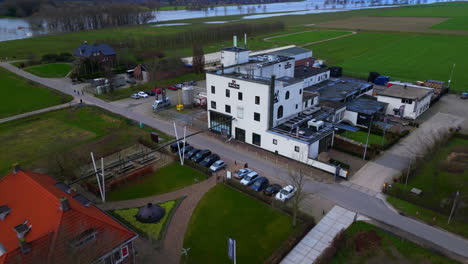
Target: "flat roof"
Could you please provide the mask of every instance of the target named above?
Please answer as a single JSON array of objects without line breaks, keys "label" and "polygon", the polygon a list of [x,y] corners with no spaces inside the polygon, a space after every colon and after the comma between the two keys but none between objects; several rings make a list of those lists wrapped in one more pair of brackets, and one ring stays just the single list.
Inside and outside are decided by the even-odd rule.
[{"label": "flat roof", "polygon": [[360,113],[368,114],[372,114],[383,111],[388,105],[388,103],[381,102],[373,99],[365,98],[357,98],[347,103],[347,110]]},{"label": "flat roof", "polygon": [[[218,71],[209,72],[209,75],[210,74],[231,78],[246,81],[253,82],[266,85],[270,85],[271,83],[271,78],[258,76],[254,76],[240,73],[225,73],[223,74],[221,70],[216,70]],[[303,81],[304,80],[300,79],[284,76],[286,77],[277,78],[276,81],[281,82],[285,88],[286,87]]]},{"label": "flat roof", "polygon": [[221,50],[226,51],[239,52],[248,51],[249,49],[238,47],[227,47],[229,48],[224,48]]},{"label": "flat roof", "polygon": [[336,101],[330,101],[324,100],[319,102],[319,105],[324,107],[328,107],[334,110],[335,111],[339,109],[345,108],[346,106],[346,104],[342,102]]},{"label": "flat roof", "polygon": [[362,91],[372,87],[373,85],[369,83],[346,79],[333,78],[315,85],[305,88],[305,92],[316,92],[320,93],[320,100],[335,101],[343,101],[348,97],[353,95],[358,94]]},{"label": "flat roof", "polygon": [[294,75],[296,78],[300,78],[304,79],[313,76],[329,71],[329,69],[325,68],[320,68],[304,66],[296,66],[295,68]]},{"label": "flat roof", "polygon": [[409,99],[417,100],[421,99],[425,97],[429,94],[433,93],[433,89],[432,88],[420,87],[422,88],[412,86],[400,85],[393,85],[389,87],[388,87],[383,90],[378,92],[377,94],[382,96],[386,96],[398,98]]}]

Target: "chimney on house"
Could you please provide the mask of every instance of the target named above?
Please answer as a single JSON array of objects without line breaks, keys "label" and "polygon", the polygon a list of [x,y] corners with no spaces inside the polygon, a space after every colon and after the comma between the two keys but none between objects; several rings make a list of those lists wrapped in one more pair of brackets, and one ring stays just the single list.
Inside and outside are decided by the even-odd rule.
[{"label": "chimney on house", "polygon": [[1,205],[0,208],[0,220],[2,220],[3,221],[10,212],[12,210],[6,205]]},{"label": "chimney on house", "polygon": [[60,209],[63,211],[68,211],[70,208],[69,202],[68,198],[64,197],[63,196],[60,200]]},{"label": "chimney on house", "polygon": [[13,165],[13,173],[16,174],[21,170],[21,168],[19,164],[17,163]]}]

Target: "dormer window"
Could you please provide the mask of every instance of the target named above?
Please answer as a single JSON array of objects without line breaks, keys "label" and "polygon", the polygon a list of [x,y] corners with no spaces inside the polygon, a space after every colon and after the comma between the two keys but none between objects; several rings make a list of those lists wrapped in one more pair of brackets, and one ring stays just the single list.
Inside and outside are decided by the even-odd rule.
[{"label": "dormer window", "polygon": [[1,205],[0,208],[0,220],[2,220],[3,221],[10,212],[12,210],[6,205]]},{"label": "dormer window", "polygon": [[31,230],[32,226],[33,225],[28,225],[28,221],[27,220],[20,224],[14,227],[15,232],[16,231],[18,239],[23,239],[30,230]]},{"label": "dormer window", "polygon": [[96,239],[97,230],[95,228],[91,228],[89,229],[88,229],[83,232],[71,241],[71,246],[75,248],[80,248],[88,244]]}]

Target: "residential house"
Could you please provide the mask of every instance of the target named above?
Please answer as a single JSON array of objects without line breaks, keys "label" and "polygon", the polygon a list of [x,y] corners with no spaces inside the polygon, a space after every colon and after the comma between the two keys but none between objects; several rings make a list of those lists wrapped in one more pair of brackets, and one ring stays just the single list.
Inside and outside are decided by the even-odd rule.
[{"label": "residential house", "polygon": [[116,57],[116,53],[114,49],[110,46],[106,44],[93,44],[91,45],[85,42],[79,46],[74,52],[74,56],[84,59],[88,59],[95,62],[114,64]]},{"label": "residential house", "polygon": [[427,87],[412,85],[392,85],[381,91],[377,92],[377,100],[381,102],[388,103],[386,114],[403,118],[415,120],[430,107],[431,99],[435,89]]}]

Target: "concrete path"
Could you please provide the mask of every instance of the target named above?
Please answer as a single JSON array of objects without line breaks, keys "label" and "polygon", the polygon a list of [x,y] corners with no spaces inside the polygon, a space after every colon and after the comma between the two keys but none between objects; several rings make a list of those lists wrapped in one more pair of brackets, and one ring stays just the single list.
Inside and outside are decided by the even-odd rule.
[{"label": "concrete path", "polygon": [[0,119],[0,123],[3,123],[19,119],[26,117],[35,115],[47,112],[65,108],[72,106],[72,105],[78,103],[75,100],[68,103],[63,104],[50,107],[26,113],[21,114]]},{"label": "concrete path", "polygon": [[152,250],[151,245],[147,242],[141,239],[138,243],[140,252],[138,259],[142,263],[147,263],[146,260],[158,260],[158,263],[165,263],[170,264],[179,262],[185,234],[189,222],[193,212],[199,201],[207,191],[216,185],[216,177],[214,176],[204,181],[173,192],[144,198],[125,201],[109,202],[98,206],[104,210],[112,210],[116,209],[140,207],[145,205],[150,202],[153,203],[158,203],[183,197],[185,198],[177,209],[168,227],[168,230],[162,243],[162,247],[157,250]]},{"label": "concrete path", "polygon": [[[448,232],[439,230],[428,225],[397,214],[388,208],[379,198],[370,196],[360,191],[338,184],[326,184],[310,180],[305,183],[305,192],[321,196],[326,199],[334,202],[342,207],[385,223],[405,231],[424,240],[431,241],[442,248],[446,249],[459,255],[468,258],[468,241]],[[219,154],[223,159],[227,157],[238,162],[248,162],[250,168],[261,171],[266,176],[273,180],[284,181],[288,181],[288,169],[280,164],[270,160],[266,160],[255,152],[249,151],[239,151],[235,145],[226,144],[207,133],[191,137],[188,141],[192,144],[198,146],[203,146],[210,149],[214,152]],[[158,119],[154,116],[142,115],[121,107],[115,106],[97,98],[86,95],[80,96],[85,103],[96,105],[102,108],[134,120],[141,121],[148,125],[171,135],[174,134],[172,123]],[[72,85],[55,80],[53,81],[33,76],[35,81],[69,94],[73,95]],[[12,68],[14,72],[27,78],[32,75],[16,68],[7,63],[0,63],[0,66],[8,69]],[[179,135],[183,133],[181,127]]]},{"label": "concrete path", "polygon": [[351,182],[377,192],[381,192],[382,185],[386,182],[391,182],[393,178],[397,177],[406,170],[412,157],[424,155],[428,145],[432,145],[434,143],[434,135],[443,134],[448,134],[450,128],[455,128],[459,126],[463,123],[464,119],[454,115],[442,113],[437,113],[425,122],[417,129],[401,140],[395,145],[374,160],[369,162],[363,167],[352,177]]},{"label": "concrete path", "polygon": [[355,212],[350,211],[338,206],[334,206],[318,224],[302,239],[280,263],[281,264],[313,264],[317,259],[331,244],[335,238],[340,232],[345,230],[354,222],[357,215]]}]

